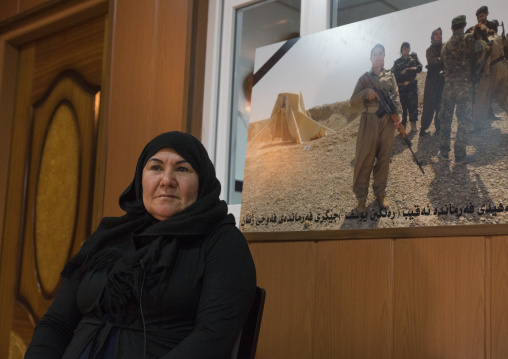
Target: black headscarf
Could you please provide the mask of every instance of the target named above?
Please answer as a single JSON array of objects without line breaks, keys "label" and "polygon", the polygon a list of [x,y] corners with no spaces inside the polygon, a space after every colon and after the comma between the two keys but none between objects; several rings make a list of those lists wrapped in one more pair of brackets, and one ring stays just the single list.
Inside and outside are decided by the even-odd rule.
[{"label": "black headscarf", "polygon": [[441,46],[442,44],[442,40],[438,41],[435,41],[434,38],[435,34],[439,31],[443,32],[442,31],[442,29],[440,27],[432,31],[431,36],[431,45],[436,46]]},{"label": "black headscarf", "polygon": [[[107,217],[102,220],[98,228],[84,243],[80,252],[69,261],[62,272],[62,276],[68,278],[77,270],[81,276],[88,272],[108,270],[108,283],[102,301],[109,312],[119,316],[123,305],[132,297],[138,297],[138,284],[140,276],[140,263],[144,263],[148,287],[155,285],[171,272],[180,240],[191,237],[205,236],[221,223],[234,223],[234,217],[227,215],[227,204],[219,198],[221,187],[216,177],[214,167],[202,143],[191,135],[175,131],[164,133],[156,137],[145,146],[138,160],[133,181],[121,195],[119,199],[120,207],[128,213],[121,217]],[[186,160],[198,174],[199,182],[197,201],[166,220],[158,221],[147,212],[143,203],[142,175],[144,166],[151,157],[163,148],[171,148]],[[114,245],[129,238],[133,238],[144,243],[150,243],[132,255],[127,256]]]},{"label": "black headscarf", "polygon": [[185,209],[166,220],[162,221],[146,231],[146,234],[192,234],[204,234],[227,213],[227,204],[219,199],[221,188],[220,182],[216,178],[214,167],[202,143],[190,134],[175,131],[164,133],[156,137],[145,146],[138,160],[133,181],[121,195],[119,199],[120,207],[129,214],[141,214],[146,212],[143,202],[142,175],[144,166],[151,157],[163,148],[171,148],[186,160],[198,174],[199,180],[198,196],[196,202]]}]

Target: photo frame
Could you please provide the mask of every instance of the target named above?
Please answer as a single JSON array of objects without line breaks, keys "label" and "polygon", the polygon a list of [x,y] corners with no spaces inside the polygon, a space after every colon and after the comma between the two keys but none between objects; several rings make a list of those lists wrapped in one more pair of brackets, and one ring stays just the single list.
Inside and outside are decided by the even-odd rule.
[{"label": "photo frame", "polygon": [[[467,28],[478,23],[475,14],[481,4],[469,0],[459,3],[446,0],[441,0],[403,10],[257,49],[256,56],[239,228],[245,232],[283,232],[295,239],[295,233],[321,231],[320,236],[374,237],[400,235],[489,234],[506,233],[508,219],[508,115],[495,100],[492,105],[495,118],[488,122],[488,127],[476,132],[472,128],[467,143],[467,152],[476,156],[473,162],[459,163],[452,157],[445,161],[439,157],[439,141],[434,124],[429,128],[429,136],[423,137],[414,132],[408,135],[412,149],[396,132],[390,161],[386,195],[390,202],[389,207],[381,207],[377,202],[370,184],[365,211],[356,211],[357,200],[352,190],[356,145],[361,111],[349,105],[349,100],[360,77],[371,68],[370,51],[378,42],[385,47],[385,69],[389,69],[400,56],[401,43],[408,42],[424,68],[418,75],[418,125],[421,117],[426,76],[426,50],[430,46],[433,29],[442,28],[443,44],[452,36],[451,21],[458,15],[466,15]],[[497,19],[501,25],[508,16],[508,5],[499,0],[488,2],[489,19]],[[281,117],[294,128],[282,132],[277,124]],[[457,129],[457,119],[453,117],[451,139],[453,145]],[[423,174],[412,155],[411,149],[422,166]]]}]

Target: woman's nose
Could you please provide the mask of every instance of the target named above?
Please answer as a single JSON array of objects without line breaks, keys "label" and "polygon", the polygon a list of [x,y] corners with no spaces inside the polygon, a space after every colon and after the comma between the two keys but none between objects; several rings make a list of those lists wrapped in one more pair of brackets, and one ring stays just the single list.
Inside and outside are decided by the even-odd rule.
[{"label": "woman's nose", "polygon": [[163,176],[161,180],[161,185],[173,186],[176,184],[176,180],[174,174],[171,170],[166,170],[163,174]]}]

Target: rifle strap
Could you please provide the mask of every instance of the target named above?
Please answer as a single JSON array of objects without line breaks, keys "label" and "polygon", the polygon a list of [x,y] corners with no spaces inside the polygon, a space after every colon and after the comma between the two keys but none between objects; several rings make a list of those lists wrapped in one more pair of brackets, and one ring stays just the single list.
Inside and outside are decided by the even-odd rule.
[{"label": "rifle strap", "polygon": [[[376,91],[377,87],[372,79],[372,78],[369,72],[366,72],[360,79],[360,81],[365,89],[368,88],[372,88]],[[370,84],[372,86],[367,86]]]},{"label": "rifle strap", "polygon": [[369,88],[368,83],[368,79],[367,81],[368,76],[368,72],[367,72],[360,77],[360,82],[362,85],[364,89],[365,89]]},{"label": "rifle strap", "polygon": [[492,68],[494,65],[503,60],[507,58],[505,56],[501,56],[499,57],[493,61],[491,62],[490,67]]},{"label": "rifle strap", "polygon": [[479,74],[484,72],[484,69],[487,62],[491,55],[492,51],[492,46],[493,40],[489,41],[488,40],[489,50],[485,53],[484,58],[480,64],[479,64],[477,69],[476,72],[476,76],[480,75]]}]

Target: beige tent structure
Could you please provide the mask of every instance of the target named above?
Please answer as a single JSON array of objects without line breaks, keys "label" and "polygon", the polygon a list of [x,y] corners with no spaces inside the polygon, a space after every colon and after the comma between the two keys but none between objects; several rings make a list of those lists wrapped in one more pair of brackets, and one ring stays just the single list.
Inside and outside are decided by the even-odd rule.
[{"label": "beige tent structure", "polygon": [[295,141],[300,144],[307,141],[325,136],[327,131],[333,131],[321,125],[307,116],[301,92],[300,94],[290,93],[280,93],[277,98],[270,118],[266,127],[270,129],[273,138],[281,137],[283,141]]}]

